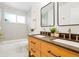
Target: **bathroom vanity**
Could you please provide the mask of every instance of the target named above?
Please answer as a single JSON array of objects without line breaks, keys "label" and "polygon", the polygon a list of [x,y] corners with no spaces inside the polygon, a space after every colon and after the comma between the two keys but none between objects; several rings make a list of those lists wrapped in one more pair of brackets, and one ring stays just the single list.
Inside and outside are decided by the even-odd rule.
[{"label": "bathroom vanity", "polygon": [[[79,34],[71,34],[74,32],[71,32],[71,27],[70,28],[68,31],[69,32],[63,33],[59,33],[59,37],[53,36],[50,35],[50,32],[46,33],[48,32],[42,32],[41,31],[39,35],[29,35],[29,56],[40,57],[79,57]],[[73,26],[79,25],[79,20],[78,22],[79,17],[78,14],[79,16],[78,10],[79,12],[79,3],[70,3],[72,2],[68,3],[60,2],[58,3],[57,4],[57,22],[58,26]],[[47,27],[52,27],[50,26],[55,25],[55,3],[50,2],[50,3],[45,6],[41,8],[41,27]],[[45,31],[45,28],[44,29],[44,31]]]},{"label": "bathroom vanity", "polygon": [[[47,36],[41,35],[29,35],[29,56],[34,57],[79,57],[79,42],[74,42],[70,40],[66,40],[59,37],[58,38],[56,37]],[[70,45],[66,43],[68,43],[72,44]],[[76,45],[75,46],[75,44],[76,44]]]}]

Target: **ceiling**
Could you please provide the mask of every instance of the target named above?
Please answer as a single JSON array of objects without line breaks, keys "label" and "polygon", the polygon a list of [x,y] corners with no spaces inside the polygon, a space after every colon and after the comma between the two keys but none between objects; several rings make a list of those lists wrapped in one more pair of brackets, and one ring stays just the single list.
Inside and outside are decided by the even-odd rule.
[{"label": "ceiling", "polygon": [[0,2],[0,4],[4,5],[5,6],[11,7],[24,11],[28,11],[31,7],[32,6],[37,4],[41,4],[41,2]]},{"label": "ceiling", "polygon": [[50,2],[0,2],[0,5],[5,6],[12,7],[26,12],[33,6],[42,4],[41,5],[41,7],[42,7]]}]

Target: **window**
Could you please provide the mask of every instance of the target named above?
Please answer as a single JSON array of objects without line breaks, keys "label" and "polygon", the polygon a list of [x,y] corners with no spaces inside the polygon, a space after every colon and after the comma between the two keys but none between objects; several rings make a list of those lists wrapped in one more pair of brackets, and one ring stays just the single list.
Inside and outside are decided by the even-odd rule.
[{"label": "window", "polygon": [[25,16],[21,16],[14,14],[9,13],[5,13],[4,15],[5,21],[12,23],[20,23],[25,24]]},{"label": "window", "polygon": [[5,21],[13,23],[16,23],[16,15],[15,14],[5,13],[4,18],[5,16]]},{"label": "window", "polygon": [[17,16],[17,23],[21,23],[25,24],[25,17],[23,16]]}]

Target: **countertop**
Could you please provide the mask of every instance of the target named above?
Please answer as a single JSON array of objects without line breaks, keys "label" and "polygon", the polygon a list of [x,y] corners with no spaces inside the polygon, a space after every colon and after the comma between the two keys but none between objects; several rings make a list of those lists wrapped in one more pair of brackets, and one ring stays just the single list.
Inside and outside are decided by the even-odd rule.
[{"label": "countertop", "polygon": [[[57,42],[56,42],[52,40],[59,39],[60,39],[60,37],[56,38],[58,37],[52,37],[48,36],[42,37],[35,37],[35,35],[28,35],[30,36],[38,39],[41,40],[45,41],[49,43],[54,44],[61,47],[68,49],[75,52],[79,53],[79,48],[71,46]],[[39,34],[38,33],[38,35],[39,35]],[[67,39],[66,38],[66,40],[67,40]]]}]

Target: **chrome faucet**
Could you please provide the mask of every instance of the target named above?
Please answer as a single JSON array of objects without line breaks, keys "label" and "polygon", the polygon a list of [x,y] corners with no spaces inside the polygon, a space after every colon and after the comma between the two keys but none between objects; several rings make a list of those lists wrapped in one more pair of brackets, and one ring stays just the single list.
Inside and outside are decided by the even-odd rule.
[{"label": "chrome faucet", "polygon": [[69,38],[71,41],[71,29],[68,30],[69,34]]},{"label": "chrome faucet", "polygon": [[79,36],[76,36],[76,41],[78,41],[79,41],[79,40],[78,40]]},{"label": "chrome faucet", "polygon": [[65,38],[65,34],[63,34],[64,36],[64,40]]}]

